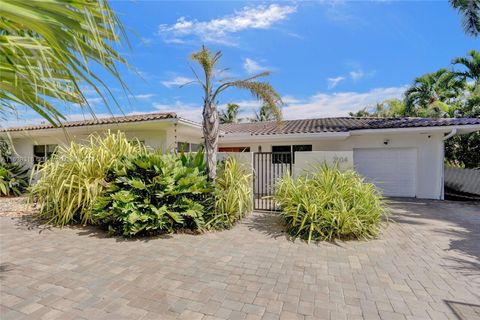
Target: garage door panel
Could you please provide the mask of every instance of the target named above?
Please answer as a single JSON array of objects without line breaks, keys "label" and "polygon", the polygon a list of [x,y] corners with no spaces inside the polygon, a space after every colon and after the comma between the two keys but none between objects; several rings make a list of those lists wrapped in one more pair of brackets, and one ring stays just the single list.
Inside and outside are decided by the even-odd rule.
[{"label": "garage door panel", "polygon": [[416,193],[416,183],[417,151],[413,148],[398,149],[394,148],[388,149],[354,149],[354,162],[356,171],[367,179],[366,180],[375,184],[383,190],[384,195],[388,196],[409,197],[415,197]]}]

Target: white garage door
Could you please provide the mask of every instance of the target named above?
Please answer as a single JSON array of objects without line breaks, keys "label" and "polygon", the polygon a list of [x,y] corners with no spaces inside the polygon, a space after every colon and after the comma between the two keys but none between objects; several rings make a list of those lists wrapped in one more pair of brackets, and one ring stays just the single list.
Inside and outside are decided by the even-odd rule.
[{"label": "white garage door", "polygon": [[417,152],[414,148],[392,148],[390,149],[354,149],[354,164],[357,172],[382,189],[385,196],[410,197],[415,197],[416,193]]}]

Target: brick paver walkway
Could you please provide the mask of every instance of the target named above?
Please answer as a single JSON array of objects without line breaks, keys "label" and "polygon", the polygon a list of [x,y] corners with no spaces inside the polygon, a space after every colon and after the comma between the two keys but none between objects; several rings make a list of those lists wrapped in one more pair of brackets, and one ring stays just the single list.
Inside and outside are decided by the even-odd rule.
[{"label": "brick paver walkway", "polygon": [[120,238],[106,238],[102,232],[92,228],[48,228],[35,226],[20,218],[0,217],[1,251],[0,255],[1,319],[220,319],[480,319],[480,211],[478,206],[447,202],[423,201],[407,202],[393,203],[395,223],[391,223],[380,239],[367,242],[323,243],[310,245],[288,241],[280,231],[278,215],[256,213],[231,230],[207,235],[170,235],[154,239],[124,240]]}]

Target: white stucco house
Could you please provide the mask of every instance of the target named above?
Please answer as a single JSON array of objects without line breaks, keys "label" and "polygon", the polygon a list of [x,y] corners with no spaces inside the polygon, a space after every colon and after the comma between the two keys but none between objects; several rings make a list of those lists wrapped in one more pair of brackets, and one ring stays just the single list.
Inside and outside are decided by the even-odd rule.
[{"label": "white stucco house", "polygon": [[[421,118],[396,118],[392,119],[340,117],[330,118],[230,124],[222,125],[219,146],[219,152],[241,152],[245,155],[251,154],[252,164],[258,182],[265,177],[271,178],[276,176],[279,165],[289,165],[291,170],[300,162],[321,159],[329,152],[345,158],[362,175],[379,186],[387,196],[412,197],[431,199],[443,199],[444,141],[454,135],[480,131],[480,118],[427,119]],[[0,129],[0,137],[12,139],[16,154],[30,166],[38,159],[49,156],[54,150],[56,145],[64,144],[73,139],[80,141],[95,132],[99,133],[108,130],[122,130],[129,137],[138,139],[148,146],[166,151],[181,146],[188,151],[196,151],[202,140],[201,124],[178,117],[175,113],[154,113],[148,114],[68,122],[64,124],[64,128],[55,128],[50,125],[41,125]],[[267,154],[267,158],[254,157]],[[257,185],[256,192],[262,193]]]}]

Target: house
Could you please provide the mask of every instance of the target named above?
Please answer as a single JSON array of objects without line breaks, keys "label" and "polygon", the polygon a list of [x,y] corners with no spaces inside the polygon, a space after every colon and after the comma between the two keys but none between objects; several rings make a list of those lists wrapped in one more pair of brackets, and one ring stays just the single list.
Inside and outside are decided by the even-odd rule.
[{"label": "house", "polygon": [[[278,170],[279,154],[295,165],[295,153],[317,152],[319,158],[323,152],[346,152],[352,155],[353,167],[362,175],[382,188],[385,196],[410,197],[433,199],[443,199],[444,149],[444,141],[456,134],[464,134],[480,130],[480,119],[476,118],[429,119],[423,118],[365,118],[341,117],[339,118],[330,118],[295,120],[250,123],[226,124],[221,126],[222,134],[219,150],[227,152],[242,151],[273,153],[269,162],[261,158],[253,159],[253,166],[260,178],[271,184],[270,172],[262,173],[267,165],[267,171],[273,170],[274,176]],[[264,185],[256,186],[254,181],[254,193],[265,195]],[[268,170],[268,162],[274,163],[277,167]],[[292,151],[293,156],[287,156]]]},{"label": "house", "polygon": [[84,141],[91,133],[101,133],[109,130],[115,132],[119,130],[125,133],[127,138],[136,139],[148,146],[166,151],[170,149],[180,148],[187,151],[196,151],[201,143],[201,127],[198,123],[178,117],[175,113],[150,113],[148,114],[131,115],[120,117],[99,118],[89,120],[65,122],[62,128],[57,128],[49,124],[7,128],[0,129],[0,138],[11,139],[18,158],[22,160],[30,168],[36,163],[50,157],[57,145],[64,145],[72,141]]},{"label": "house", "polygon": [[[254,193],[260,197],[268,193],[275,179],[288,171],[293,172],[303,163],[314,160],[321,160],[332,155],[351,164],[359,173],[379,186],[387,196],[411,197],[431,199],[443,199],[444,154],[444,141],[455,135],[480,131],[480,118],[427,119],[423,118],[366,118],[340,117],[329,118],[230,124],[221,125],[220,129],[219,152],[241,152],[253,168],[255,173]],[[201,124],[178,117],[175,113],[152,113],[146,114],[78,121],[66,122],[64,128],[55,128],[50,125],[41,125],[0,129],[0,135],[11,138],[17,153],[29,166],[48,157],[53,151],[56,145],[64,144],[71,140],[82,140],[92,133],[110,130],[121,130],[130,138],[137,138],[148,146],[165,150],[182,148],[187,151],[196,151],[202,141]]]}]

